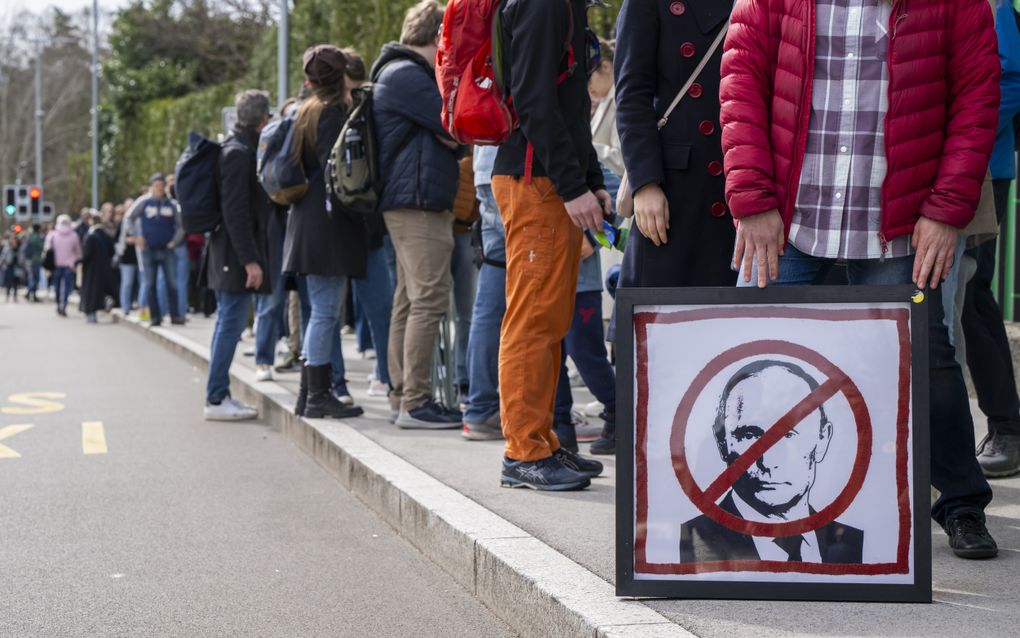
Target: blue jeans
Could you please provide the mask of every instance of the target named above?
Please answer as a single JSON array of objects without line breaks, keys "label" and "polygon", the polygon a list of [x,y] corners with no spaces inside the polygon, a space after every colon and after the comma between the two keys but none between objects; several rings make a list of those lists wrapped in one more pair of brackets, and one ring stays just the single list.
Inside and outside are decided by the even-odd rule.
[{"label": "blue jeans", "polygon": [[35,293],[38,291],[41,271],[41,264],[37,262],[30,262],[26,269],[27,277],[27,287],[29,293]]},{"label": "blue jeans", "polygon": [[[305,278],[310,304],[310,310],[303,341],[303,356],[308,366],[318,366],[336,363],[336,354],[339,349],[339,324],[345,278],[341,276],[335,277],[308,274]],[[339,360],[342,367],[342,350]]]},{"label": "blue jeans", "polygon": [[252,293],[217,292],[217,313],[210,353],[209,373],[206,394],[207,404],[218,404],[230,395],[230,383],[229,370],[235,355],[236,347],[246,326],[253,297]]},{"label": "blue jeans", "polygon": [[[467,363],[469,383],[468,406],[463,418],[470,423],[480,423],[500,410],[498,383],[498,361],[501,327],[506,308],[506,269],[483,263],[477,277],[477,288],[467,346]],[[489,259],[500,261],[505,260],[505,233],[490,186],[484,184],[476,189],[482,216],[482,240],[484,252]]]},{"label": "blue jeans", "polygon": [[616,414],[616,378],[606,350],[602,311],[602,292],[585,292],[577,294],[573,321],[561,352],[562,361],[554,411],[554,422],[559,423],[570,423],[573,400],[565,362],[568,354],[574,362],[581,377],[596,399],[604,405],[607,413]]},{"label": "blue jeans", "polygon": [[[941,495],[932,507],[932,518],[945,528],[951,520],[962,514],[972,513],[984,520],[984,509],[992,499],[992,492],[976,460],[974,429],[966,387],[944,320],[941,286],[928,292],[928,328],[929,332],[931,467],[932,483]],[[850,260],[846,266],[849,285],[903,285],[912,283],[913,256],[881,260]],[[835,261],[806,255],[792,246],[787,246],[785,253],[779,260],[779,278],[771,285],[818,285],[824,280]],[[740,278],[737,286],[751,286]]]},{"label": "blue jeans", "polygon": [[[176,291],[176,306],[180,312],[180,316],[184,316],[187,312],[188,306],[188,285],[190,270],[190,258],[187,245],[183,243],[173,249],[175,263],[173,268]],[[158,278],[157,285],[160,307],[164,309],[170,308],[165,276]]]},{"label": "blue jeans", "polygon": [[382,384],[391,385],[388,369],[388,343],[394,290],[387,263],[387,247],[384,243],[382,247],[369,251],[367,265],[366,278],[353,280],[353,298],[367,325],[368,332],[376,351],[376,377]]},{"label": "blue jeans", "polygon": [[473,264],[474,254],[470,233],[454,234],[455,244],[451,259],[451,273],[453,280],[454,303],[456,314],[455,352],[456,374],[455,382],[460,387],[469,385],[469,378],[467,366],[467,353],[470,329],[472,321],[473,307],[476,295],[478,272]]},{"label": "blue jeans", "polygon": [[75,285],[75,272],[73,268],[63,267],[59,267],[55,269],[53,277],[57,296],[58,306],[61,308],[66,308],[69,296]]},{"label": "blue jeans", "polygon": [[168,303],[172,304],[169,309],[172,317],[176,318],[184,316],[177,304],[178,299],[175,275],[176,257],[174,252],[165,248],[161,249],[147,248],[141,251],[142,260],[144,264],[145,284],[147,292],[147,297],[150,307],[152,320],[158,322],[163,315],[160,308],[160,301],[157,292],[157,273],[160,269],[164,275],[168,291]]},{"label": "blue jeans", "polygon": [[120,293],[120,305],[125,314],[131,310],[132,304],[134,287],[138,272],[138,268],[136,264],[120,264],[119,268],[121,276]]},{"label": "blue jeans", "polygon": [[282,272],[274,270],[266,274],[270,277],[271,294],[256,295],[256,365],[273,365],[275,358],[275,350],[276,344],[284,330],[284,312],[288,291],[284,290]]}]

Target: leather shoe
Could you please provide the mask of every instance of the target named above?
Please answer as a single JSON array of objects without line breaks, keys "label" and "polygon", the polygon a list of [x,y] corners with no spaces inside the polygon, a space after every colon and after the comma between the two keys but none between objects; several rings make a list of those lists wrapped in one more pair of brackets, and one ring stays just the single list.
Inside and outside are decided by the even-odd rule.
[{"label": "leather shoe", "polygon": [[978,515],[971,513],[964,513],[950,520],[946,528],[949,535],[949,544],[957,557],[969,559],[983,559],[996,557],[998,553],[998,546],[990,534],[985,524]]},{"label": "leather shoe", "polygon": [[977,454],[978,461],[986,477],[993,478],[999,478],[1011,476],[1020,473],[1020,435],[989,434],[982,442],[978,449]]}]

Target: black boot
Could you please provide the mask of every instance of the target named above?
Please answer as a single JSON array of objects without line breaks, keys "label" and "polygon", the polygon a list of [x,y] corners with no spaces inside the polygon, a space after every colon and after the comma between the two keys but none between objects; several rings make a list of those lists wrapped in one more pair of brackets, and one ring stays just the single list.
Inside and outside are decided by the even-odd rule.
[{"label": "black boot", "polygon": [[599,439],[591,443],[590,449],[590,453],[594,455],[611,455],[615,454],[616,448],[615,423],[615,414],[605,412],[600,416],[604,421],[604,427]]},{"label": "black boot", "polygon": [[308,394],[304,414],[308,418],[335,418],[339,419],[359,416],[363,414],[363,409],[359,407],[346,405],[337,400],[331,391],[332,381],[332,373],[330,364],[315,366],[306,366],[308,381]]},{"label": "black boot", "polygon": [[308,393],[308,369],[304,362],[299,362],[300,368],[300,381],[299,392],[294,412],[296,416],[302,417],[305,416]]}]

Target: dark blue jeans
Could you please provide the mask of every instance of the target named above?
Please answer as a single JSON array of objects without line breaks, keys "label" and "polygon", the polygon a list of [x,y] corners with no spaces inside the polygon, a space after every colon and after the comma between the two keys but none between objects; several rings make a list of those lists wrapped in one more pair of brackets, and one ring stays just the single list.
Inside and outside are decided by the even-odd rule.
[{"label": "dark blue jeans", "polygon": [[365,327],[376,352],[376,377],[382,384],[390,385],[390,380],[388,369],[388,342],[394,290],[390,276],[387,260],[388,252],[392,252],[392,248],[385,245],[368,252],[366,278],[352,280],[354,301],[365,320]]},{"label": "dark blue jeans", "polygon": [[148,301],[152,320],[157,323],[163,315],[160,306],[159,297],[157,293],[157,275],[158,269],[163,271],[167,289],[167,301],[170,306],[169,311],[173,318],[183,317],[183,311],[178,307],[178,297],[176,281],[176,257],[173,251],[169,249],[144,248],[141,252]]},{"label": "dark blue jeans", "polygon": [[75,281],[75,272],[73,268],[65,267],[58,267],[54,270],[53,279],[54,285],[57,297],[57,303],[60,308],[66,308],[69,296],[74,287]]},{"label": "dark blue jeans", "polygon": [[562,365],[556,395],[554,414],[554,423],[570,423],[573,400],[565,362],[568,354],[574,362],[581,377],[598,401],[602,403],[608,413],[615,414],[616,406],[615,386],[616,378],[606,350],[602,311],[602,292],[577,292],[574,316],[570,331],[565,340],[561,353]]},{"label": "dark blue jeans", "polygon": [[[966,386],[944,323],[944,312],[940,288],[928,291],[928,320],[929,326],[931,473],[932,483],[941,495],[932,507],[932,518],[945,528],[952,519],[964,513],[972,513],[984,520],[984,509],[992,500],[992,491],[976,460],[974,428]],[[847,263],[847,275],[850,285],[902,285],[911,283],[914,258],[910,256],[896,259],[874,260],[852,260]],[[792,246],[787,246],[785,253],[779,260],[779,278],[770,285],[820,285],[835,262],[806,255]],[[740,278],[737,286],[750,286]]]},{"label": "dark blue jeans", "polygon": [[216,292],[217,302],[216,321],[210,351],[209,374],[207,384],[207,403],[217,404],[230,395],[230,383],[229,370],[234,358],[236,347],[246,326],[253,298],[251,293]]}]

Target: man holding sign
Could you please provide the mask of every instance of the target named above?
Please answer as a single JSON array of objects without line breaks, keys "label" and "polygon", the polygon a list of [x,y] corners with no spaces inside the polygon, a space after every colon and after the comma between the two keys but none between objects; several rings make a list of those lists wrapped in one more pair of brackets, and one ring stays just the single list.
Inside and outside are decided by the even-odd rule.
[{"label": "man holding sign", "polygon": [[737,0],[722,62],[721,117],[728,206],[739,223],[733,265],[742,269],[742,285],[810,285],[822,282],[835,261],[845,261],[851,285],[914,285],[928,291],[933,485],[941,492],[931,514],[949,535],[949,545],[962,558],[990,558],[998,549],[985,524],[984,510],[993,495],[973,455],[974,429],[962,375],[944,324],[939,284],[951,270],[958,231],[973,219],[996,133],[1000,67],[989,0],[939,0],[909,4],[902,0],[818,0],[796,3],[779,0]]}]

